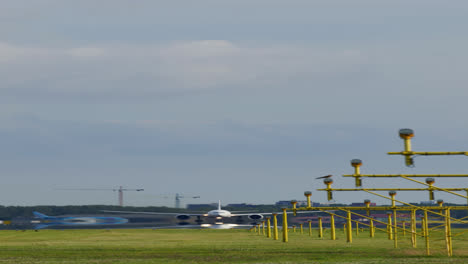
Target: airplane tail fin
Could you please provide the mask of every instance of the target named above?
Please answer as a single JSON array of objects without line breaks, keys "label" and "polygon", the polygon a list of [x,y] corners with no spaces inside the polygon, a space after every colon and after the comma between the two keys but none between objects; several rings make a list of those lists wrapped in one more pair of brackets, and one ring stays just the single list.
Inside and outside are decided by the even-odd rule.
[{"label": "airplane tail fin", "polygon": [[221,201],[219,199],[218,206],[218,210],[221,210]]},{"label": "airplane tail fin", "polygon": [[36,211],[33,212],[33,213],[35,217],[43,219],[50,219],[55,217],[51,217]]}]

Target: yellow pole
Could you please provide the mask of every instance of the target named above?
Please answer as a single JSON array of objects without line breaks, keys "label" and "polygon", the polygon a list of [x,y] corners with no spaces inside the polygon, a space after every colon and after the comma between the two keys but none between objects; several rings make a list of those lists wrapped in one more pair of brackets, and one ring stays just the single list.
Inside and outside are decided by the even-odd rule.
[{"label": "yellow pole", "polygon": [[297,201],[296,200],[292,200],[291,203],[293,207],[293,216],[296,216]]},{"label": "yellow pole", "polygon": [[[410,167],[414,165],[413,160],[410,154],[406,154],[408,155],[405,155],[405,165],[409,167]],[[410,152],[411,150],[411,141],[410,139],[406,139],[404,140],[405,144],[405,149],[410,149],[406,152]]]},{"label": "yellow pole", "polygon": [[343,231],[346,236],[346,223],[343,223]]},{"label": "yellow pole", "polygon": [[257,226],[255,224],[254,228],[254,232],[257,233]]},{"label": "yellow pole", "polygon": [[374,236],[374,224],[372,219],[370,219],[370,228],[369,226],[370,233],[370,237],[373,238]]},{"label": "yellow pole", "polygon": [[351,159],[351,164],[355,169],[354,175],[353,175],[355,178],[355,186],[357,187],[361,187],[362,185],[362,183],[360,175],[360,166],[362,165],[362,161],[359,159],[353,159],[352,161]]},{"label": "yellow pole", "polygon": [[[395,208],[393,211],[393,223],[394,225],[393,232],[394,248],[397,248],[398,241],[397,238],[397,231],[398,233],[397,226],[397,213]],[[397,193],[396,191],[390,191],[389,194],[391,198],[392,205],[392,209],[396,207],[395,202],[395,197]],[[390,230],[388,231],[392,232],[392,228],[390,223]]]},{"label": "yellow pole", "polygon": [[319,232],[318,236],[319,238],[323,238],[323,232],[322,221],[322,217],[318,217]]},{"label": "yellow pole", "polygon": [[312,236],[312,224],[311,226],[312,221],[310,220],[308,220],[309,230],[309,236]]},{"label": "yellow pole", "polygon": [[366,206],[367,217],[368,216],[370,216],[370,205],[371,201],[369,199],[365,199],[367,200],[364,200],[364,202]]},{"label": "yellow pole", "polygon": [[428,216],[427,211],[424,211],[424,231],[425,235],[426,249],[426,254],[429,255],[430,255],[429,235],[428,224]]},{"label": "yellow pole", "polygon": [[278,240],[278,231],[277,218],[277,214],[275,213],[272,214],[273,218],[273,238],[274,240]]},{"label": "yellow pole", "polygon": [[391,213],[387,213],[388,218],[387,227],[388,239],[391,240],[393,239],[392,230],[392,222]]},{"label": "yellow pole", "polygon": [[390,191],[389,194],[391,197],[391,207],[396,207],[395,202],[396,191]]},{"label": "yellow pole", "polygon": [[335,240],[336,238],[335,224],[334,217],[332,214],[330,219],[331,231],[331,240]]},{"label": "yellow pole", "polygon": [[425,220],[423,217],[421,220],[421,232],[423,237],[425,237]]},{"label": "yellow pole", "polygon": [[429,200],[432,200],[436,199],[434,197],[434,193],[433,188],[434,188],[433,184],[435,183],[435,179],[433,178],[426,178],[426,182],[429,186],[428,191],[429,189]]},{"label": "yellow pole", "polygon": [[262,229],[261,233],[263,234],[261,235],[265,235],[266,234],[265,229],[265,221],[262,221],[261,223]]},{"label": "yellow pole", "polygon": [[404,141],[404,147],[405,149],[403,153],[402,153],[405,157],[405,162],[406,166],[411,166],[413,165],[411,145],[411,138],[414,137],[414,133],[413,130],[409,129],[400,129],[399,133],[400,139],[401,137]]},{"label": "yellow pole", "polygon": [[452,257],[453,255],[453,248],[452,237],[451,226],[451,222],[450,211],[447,213],[449,217],[448,218],[449,235],[450,245],[450,253]]},{"label": "yellow pole", "polygon": [[300,226],[300,233],[303,234],[303,223],[301,223]]},{"label": "yellow pole", "polygon": [[359,222],[356,221],[356,237],[358,237],[359,233]]},{"label": "yellow pole", "polygon": [[331,185],[333,182],[334,181],[330,178],[325,178],[323,182],[328,186],[326,187],[327,193],[327,197],[328,201],[334,200],[333,199],[333,194],[331,190]]},{"label": "yellow pole", "polygon": [[468,204],[468,189],[465,190],[466,194],[467,200],[467,206]]},{"label": "yellow pole", "polygon": [[[360,167],[362,163],[360,164],[355,164],[355,166],[352,166],[356,169],[355,170],[354,174],[356,175],[360,175]],[[355,186],[358,187],[360,186]]]},{"label": "yellow pole", "polygon": [[348,209],[347,214],[347,241],[348,243],[352,243],[352,230],[351,217],[351,213]]},{"label": "yellow pole", "polygon": [[411,152],[411,142],[410,138],[406,138],[404,139],[405,151],[407,152]]},{"label": "yellow pole", "polygon": [[406,221],[402,221],[403,233],[403,237],[407,236],[406,235]]},{"label": "yellow pole", "polygon": [[397,231],[398,233],[397,226],[397,212],[395,208],[393,211],[394,222],[393,220],[394,226],[393,230],[394,232],[394,248],[397,248],[398,246]]},{"label": "yellow pole", "polygon": [[307,207],[310,208],[311,206],[311,197],[312,193],[309,191],[305,191],[307,192],[304,192],[305,197],[306,195],[307,201]]},{"label": "yellow pole", "polygon": [[414,210],[411,210],[411,239],[413,248],[415,248],[417,247],[416,224],[416,210],[412,209]]},{"label": "yellow pole", "polygon": [[448,232],[447,211],[446,209],[445,211],[445,215],[446,215],[444,219],[445,221],[445,238],[447,253],[449,257],[450,255],[450,245]]},{"label": "yellow pole", "polygon": [[294,234],[296,231],[296,226],[294,224],[292,227],[293,229]]},{"label": "yellow pole", "polygon": [[285,207],[283,210],[282,208],[283,212],[283,242],[288,242],[288,230],[287,215]]},{"label": "yellow pole", "polygon": [[445,219],[446,226],[445,227],[446,244],[447,252],[447,253],[450,258],[453,254],[452,249],[452,243],[451,228],[450,213],[450,209],[447,208],[445,211],[446,216]]},{"label": "yellow pole", "polygon": [[256,225],[258,226],[258,235],[261,235],[261,224]]},{"label": "yellow pole", "polygon": [[271,226],[270,217],[265,218],[267,219],[267,238],[271,238]]},{"label": "yellow pole", "polygon": [[[437,199],[437,204],[440,205],[438,206],[442,208],[443,204],[443,200],[439,199],[438,201]],[[442,209],[438,211],[440,212],[439,213],[441,214],[442,213]]]}]

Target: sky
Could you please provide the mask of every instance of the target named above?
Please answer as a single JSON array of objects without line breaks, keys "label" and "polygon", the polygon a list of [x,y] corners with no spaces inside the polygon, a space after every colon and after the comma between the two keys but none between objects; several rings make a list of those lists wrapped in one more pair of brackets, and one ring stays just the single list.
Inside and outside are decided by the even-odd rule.
[{"label": "sky", "polygon": [[[279,200],[304,199],[303,191],[313,191],[312,201],[326,203],[326,193],[315,190],[326,186],[314,177],[333,174],[335,188],[354,188],[354,179],[340,176],[354,172],[349,162],[356,157],[363,160],[362,174],[467,174],[467,156],[437,157],[416,157],[416,168],[405,168],[402,157],[386,155],[390,151],[403,151],[403,142],[398,136],[399,128],[412,128],[415,132],[414,151],[468,151],[466,109],[468,94],[468,37],[465,32],[468,24],[468,1],[405,0],[325,0],[236,0],[161,1],[145,0],[36,0],[6,0],[0,10],[0,147],[1,166],[0,205],[58,205],[117,204],[117,192],[60,190],[66,188],[145,188],[144,192],[127,191],[124,195],[126,205],[141,206],[156,205],[173,206],[176,192],[184,195],[183,203],[239,203],[270,204]],[[381,179],[365,178],[364,187],[425,187],[402,179]],[[369,199],[380,204],[389,204],[387,200],[359,192],[334,193],[335,202],[358,202]],[[428,200],[427,192],[399,192],[396,197],[409,203]],[[463,187],[468,181],[461,179],[436,179],[436,187]],[[465,204],[465,198],[437,193],[436,199]]]}]

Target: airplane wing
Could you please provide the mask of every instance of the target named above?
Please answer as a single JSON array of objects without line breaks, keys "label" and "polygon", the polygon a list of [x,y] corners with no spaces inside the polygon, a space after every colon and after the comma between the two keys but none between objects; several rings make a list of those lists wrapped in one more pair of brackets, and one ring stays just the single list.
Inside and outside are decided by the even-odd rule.
[{"label": "airplane wing", "polygon": [[[251,213],[231,214],[231,216],[246,216],[254,214],[263,215],[271,215],[274,213],[257,213],[253,212]],[[300,214],[310,213],[325,212],[323,211],[298,211],[295,213]],[[293,212],[292,211],[288,211],[287,214],[293,214]],[[283,212],[276,212],[276,214],[280,215]]]},{"label": "airplane wing", "polygon": [[101,210],[103,212],[110,213],[114,213],[133,214],[139,214],[158,215],[182,215],[199,216],[203,216],[206,214],[200,213],[178,213],[160,212],[151,212],[133,211],[115,211],[105,210]]}]

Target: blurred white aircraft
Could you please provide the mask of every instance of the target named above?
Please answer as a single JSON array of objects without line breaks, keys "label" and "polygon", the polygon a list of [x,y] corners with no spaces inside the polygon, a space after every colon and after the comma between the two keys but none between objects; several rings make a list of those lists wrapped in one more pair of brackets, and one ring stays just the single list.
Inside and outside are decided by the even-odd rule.
[{"label": "blurred white aircraft", "polygon": [[[210,211],[206,213],[190,213],[186,214],[163,212],[146,212],[124,211],[115,211],[103,210],[103,212],[114,213],[125,213],[140,214],[163,215],[174,215],[176,219],[183,220],[188,220],[193,216],[198,217],[202,217],[217,218],[217,219],[234,217],[241,216],[246,216],[252,220],[259,220],[264,218],[264,215],[271,215],[274,213],[252,213],[254,212],[245,213],[245,211],[236,211],[230,212],[221,208],[221,200],[218,203],[218,208]],[[299,211],[295,213],[305,213],[320,212],[322,211]],[[293,212],[288,212],[286,213],[290,214]]]}]

